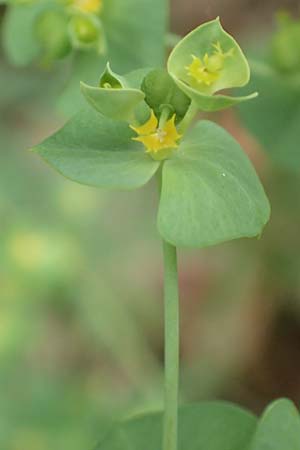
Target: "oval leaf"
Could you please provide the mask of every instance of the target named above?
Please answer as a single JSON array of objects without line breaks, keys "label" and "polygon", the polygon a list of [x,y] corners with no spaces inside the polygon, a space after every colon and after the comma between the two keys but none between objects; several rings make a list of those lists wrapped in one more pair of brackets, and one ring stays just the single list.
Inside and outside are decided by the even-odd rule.
[{"label": "oval leaf", "polygon": [[[256,423],[256,418],[251,414],[240,408],[225,402],[204,402],[199,404],[184,406],[179,409],[179,450],[246,450],[248,444],[255,429]],[[160,449],[162,440],[162,428],[163,416],[160,412],[137,417],[121,423],[99,444],[95,450],[122,450],[126,449],[135,450],[147,450]]]},{"label": "oval leaf", "polygon": [[132,189],[144,185],[153,175],[160,164],[150,158],[145,152],[141,151],[139,144],[130,139],[134,134],[126,123],[113,121],[100,116],[96,111],[89,107],[76,115],[59,131],[33,149],[60,173],[74,181],[84,184],[111,189]]},{"label": "oval leaf", "polygon": [[257,429],[250,446],[248,450],[300,450],[300,418],[299,413],[293,403],[286,399],[280,399],[271,404],[264,413],[258,424]]},{"label": "oval leaf", "polygon": [[165,161],[162,176],[162,190],[158,218],[158,228],[164,239],[177,246],[204,247],[243,237],[251,237],[259,235],[269,218],[270,210],[269,204],[261,184],[252,165],[237,142],[223,129],[212,122],[202,121],[197,124],[181,143],[177,152],[173,158]]}]

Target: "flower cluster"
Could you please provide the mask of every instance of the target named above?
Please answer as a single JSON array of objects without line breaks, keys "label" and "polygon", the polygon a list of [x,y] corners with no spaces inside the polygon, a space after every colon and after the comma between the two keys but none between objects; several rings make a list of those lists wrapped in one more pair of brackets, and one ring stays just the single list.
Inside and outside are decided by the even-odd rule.
[{"label": "flower cluster", "polygon": [[[81,90],[90,106],[73,117],[64,128],[38,146],[35,150],[54,167],[69,178],[84,184],[113,189],[132,189],[145,185],[157,172],[161,187],[161,194],[158,218],[158,230],[165,240],[177,246],[205,246],[244,236],[258,236],[269,217],[269,204],[253,168],[238,144],[226,131],[209,121],[199,121],[193,128],[189,129],[198,111],[210,111],[219,110],[253,97],[232,97],[216,92],[221,89],[245,85],[249,78],[249,67],[244,55],[235,40],[224,31],[218,19],[199,27],[178,43],[169,56],[167,69],[143,69],[121,76],[113,72],[108,64],[96,87],[81,83]],[[190,65],[191,55],[196,55],[194,59]]]},{"label": "flower cluster", "polygon": [[56,0],[57,6],[46,8],[37,16],[35,25],[37,38],[42,46],[47,59],[58,59],[67,55],[73,48],[82,49],[87,49],[94,48],[100,52],[104,50],[105,46],[103,31],[100,16],[103,6],[103,0]]},{"label": "flower cluster", "polygon": [[161,120],[159,122],[152,109],[150,117],[146,123],[138,127],[130,126],[138,135],[138,137],[131,138],[134,140],[140,142],[145,146],[146,152],[151,154],[155,158],[161,159],[161,155],[166,156],[163,152],[165,150],[172,150],[178,147],[177,141],[182,137],[177,131],[175,124],[175,114],[168,120]]}]

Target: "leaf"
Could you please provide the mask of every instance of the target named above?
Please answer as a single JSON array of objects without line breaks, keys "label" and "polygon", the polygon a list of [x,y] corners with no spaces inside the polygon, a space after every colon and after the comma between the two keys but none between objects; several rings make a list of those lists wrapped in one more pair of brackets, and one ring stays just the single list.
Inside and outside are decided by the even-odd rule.
[{"label": "leaf", "polygon": [[259,61],[252,61],[251,65],[252,71],[251,85],[255,86],[259,90],[260,94],[259,98],[245,107],[240,105],[239,110],[240,116],[244,124],[254,136],[258,139],[270,156],[275,164],[289,169],[293,171],[299,171],[300,159],[299,143],[300,137],[300,88],[298,80],[281,75],[266,63]]},{"label": "leaf", "polygon": [[[216,92],[224,89],[243,86],[248,83],[250,75],[249,65],[242,51],[235,40],[223,29],[218,18],[217,19],[206,23],[197,28],[190,33],[177,44],[171,53],[168,60],[168,70],[180,89],[182,89],[195,103],[199,109],[206,111],[216,111],[255,97],[256,93],[247,96],[239,97],[230,97],[226,95],[212,95]],[[214,48],[218,43],[224,54],[230,55],[222,60],[222,69],[216,72],[218,75],[216,80],[207,85],[204,83],[200,84],[196,87],[191,84],[191,80],[187,69],[193,60],[193,57],[199,58],[203,61],[206,54],[209,56],[213,55]]]},{"label": "leaf", "polygon": [[[127,83],[126,77],[122,77],[116,78],[110,68],[108,63],[106,68],[100,79],[102,86],[98,87],[93,87],[81,82],[81,90],[87,101],[100,113],[107,117],[116,119],[129,121],[133,119],[134,112],[139,103],[143,101],[145,96],[143,92],[139,89],[131,87],[131,82]],[[144,69],[130,76],[131,78],[142,79],[144,73]],[[140,85],[140,83],[134,82],[132,86]],[[108,87],[104,87],[107,83]]]},{"label": "leaf", "polygon": [[250,446],[248,450],[300,450],[300,418],[299,413],[293,403],[286,399],[281,399],[275,401],[267,408],[259,422]]},{"label": "leaf", "polygon": [[162,177],[162,189],[158,217],[158,228],[164,239],[177,246],[198,247],[205,247],[241,237],[251,237],[259,235],[269,218],[270,210],[269,204],[263,189],[252,165],[237,142],[223,129],[211,122],[203,121],[197,124],[181,143],[173,158],[164,162]]},{"label": "leaf", "polygon": [[74,181],[84,184],[110,189],[131,189],[139,187],[147,183],[157,170],[159,163],[151,159],[145,152],[141,150],[140,145],[131,139],[134,134],[126,123],[114,121],[105,118],[89,107],[76,115],[59,131],[33,149],[60,173]]},{"label": "leaf", "polygon": [[9,59],[14,65],[23,66],[28,64],[38,57],[40,51],[40,47],[34,35],[34,30],[35,22],[38,16],[47,6],[47,2],[38,2],[32,5],[9,5],[4,17],[2,35],[3,46]]},{"label": "leaf", "polygon": [[141,91],[134,89],[110,89],[93,87],[81,82],[81,90],[88,102],[99,112],[108,117],[120,120],[128,120],[132,117],[135,107],[144,99],[144,95]]},{"label": "leaf", "polygon": [[[247,445],[254,431],[256,424],[256,418],[251,414],[240,408],[225,402],[202,402],[204,403],[184,406],[179,409],[179,450],[246,450]],[[162,440],[162,413],[154,413],[152,414],[142,415],[127,421],[122,422],[99,444],[95,450],[147,450],[160,449]]]}]

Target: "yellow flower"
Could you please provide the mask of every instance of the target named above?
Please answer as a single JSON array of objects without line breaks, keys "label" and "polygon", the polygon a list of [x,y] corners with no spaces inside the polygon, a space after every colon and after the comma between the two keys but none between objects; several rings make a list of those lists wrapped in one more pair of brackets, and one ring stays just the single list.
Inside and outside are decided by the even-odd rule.
[{"label": "yellow flower", "polygon": [[177,141],[182,137],[177,131],[175,124],[175,114],[160,127],[158,121],[152,109],[150,117],[146,123],[138,127],[130,126],[138,135],[138,137],[131,138],[142,143],[143,143],[146,148],[146,152],[151,153],[152,156],[154,156],[162,150],[169,149],[173,149],[178,147]]},{"label": "yellow flower", "polygon": [[87,13],[95,13],[95,14],[100,12],[102,8],[103,4],[102,3],[103,0],[73,0],[73,5],[81,11]]},{"label": "yellow flower", "polygon": [[213,44],[214,50],[213,54],[209,56],[207,52],[202,59],[193,55],[192,56],[193,61],[190,65],[185,67],[190,78],[193,84],[197,86],[200,85],[211,86],[220,76],[220,74],[224,66],[224,60],[228,57],[232,56],[234,49],[229,50],[228,52],[224,53],[219,42]]}]

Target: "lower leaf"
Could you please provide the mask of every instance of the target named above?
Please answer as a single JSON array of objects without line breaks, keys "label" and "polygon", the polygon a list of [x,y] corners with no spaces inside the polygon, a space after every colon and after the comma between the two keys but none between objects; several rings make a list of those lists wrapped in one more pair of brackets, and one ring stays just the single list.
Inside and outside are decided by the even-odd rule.
[{"label": "lower leaf", "polygon": [[[228,403],[218,402],[202,402],[204,403],[185,406],[179,409],[179,450],[246,450],[252,436],[255,430],[257,419],[250,413],[238,407]],[[163,413],[156,413],[144,415],[119,423],[94,450],[161,450]]]}]

